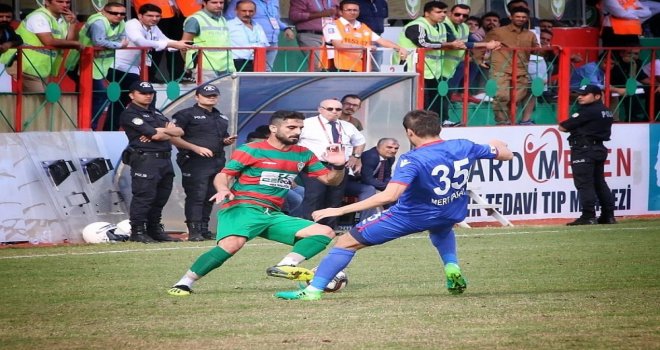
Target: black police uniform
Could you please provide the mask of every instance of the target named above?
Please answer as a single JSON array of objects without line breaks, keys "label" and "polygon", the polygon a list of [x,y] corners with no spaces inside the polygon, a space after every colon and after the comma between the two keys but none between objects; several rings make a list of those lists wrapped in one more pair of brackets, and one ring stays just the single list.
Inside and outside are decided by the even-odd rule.
[{"label": "black police uniform", "polygon": [[131,165],[132,191],[132,199],[130,207],[131,236],[130,240],[148,243],[155,241],[179,241],[165,234],[161,222],[162,211],[168,200],[172,190],[174,174],[171,158],[171,141],[161,141],[141,142],[139,137],[144,136],[150,137],[157,133],[156,128],[164,128],[169,121],[160,111],[152,109],[146,109],[130,103],[120,116],[120,124],[127,136],[129,144],[122,157],[125,163]]},{"label": "black police uniform", "polygon": [[229,137],[228,131],[229,119],[215,108],[210,111],[196,105],[182,110],[173,115],[173,120],[185,133],[182,139],[195,145],[207,148],[213,152],[213,157],[203,157],[188,149],[180,149],[177,158],[177,162],[182,172],[182,184],[186,194],[185,205],[184,209],[188,228],[190,241],[197,241],[205,239],[212,239],[216,237],[207,229],[213,204],[209,199],[216,193],[213,183],[215,176],[225,166],[224,139]]},{"label": "black police uniform", "polygon": [[[601,101],[597,100],[593,103],[586,105],[579,105],[579,110],[568,119],[559,124],[570,133],[568,139],[571,150],[571,168],[573,173],[574,183],[579,195],[579,200],[582,207],[582,216],[568,225],[575,225],[601,223],[615,223],[614,216],[614,198],[604,178],[604,165],[607,158],[608,151],[602,142],[610,140],[613,115]],[[596,221],[595,208],[597,199],[601,207],[601,216]]]}]

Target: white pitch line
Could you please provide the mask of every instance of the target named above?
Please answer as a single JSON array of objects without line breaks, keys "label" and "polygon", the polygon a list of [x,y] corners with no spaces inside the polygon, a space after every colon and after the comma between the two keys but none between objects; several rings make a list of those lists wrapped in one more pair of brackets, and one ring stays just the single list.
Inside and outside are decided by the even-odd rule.
[{"label": "white pitch line", "polygon": [[[208,249],[212,246],[194,246],[182,247],[169,247],[146,249],[132,249],[90,252],[74,252],[68,253],[46,254],[23,255],[13,256],[6,256],[0,257],[0,260],[16,259],[37,258],[72,256],[99,255],[106,254],[116,254],[140,252],[154,252],[180,250],[199,249]],[[507,232],[482,233],[466,234],[456,234],[457,237],[468,238],[475,237],[502,236],[532,234],[556,233],[563,232],[563,230],[544,230],[542,231],[529,231]],[[599,231],[645,230],[651,229],[642,227],[636,228],[613,228],[603,228]],[[281,244],[273,243],[248,243],[247,246],[275,246]],[[427,239],[426,235],[405,236],[401,239]]]}]

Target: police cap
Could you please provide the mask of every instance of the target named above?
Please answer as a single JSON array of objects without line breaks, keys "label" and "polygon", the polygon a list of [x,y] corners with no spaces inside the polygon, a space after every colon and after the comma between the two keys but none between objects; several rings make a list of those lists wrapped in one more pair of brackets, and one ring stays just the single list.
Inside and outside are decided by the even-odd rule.
[{"label": "police cap", "polygon": [[151,83],[147,81],[136,81],[129,86],[129,91],[137,91],[141,93],[154,93],[156,92]]},{"label": "police cap", "polygon": [[220,91],[219,90],[216,86],[208,84],[204,84],[206,85],[199,86],[196,90],[196,94],[201,95],[206,97],[211,96],[216,96],[220,95]]},{"label": "police cap", "polygon": [[583,85],[574,91],[576,93],[579,95],[588,95],[586,94],[602,95],[602,91],[600,87],[596,85],[588,84],[590,85]]}]

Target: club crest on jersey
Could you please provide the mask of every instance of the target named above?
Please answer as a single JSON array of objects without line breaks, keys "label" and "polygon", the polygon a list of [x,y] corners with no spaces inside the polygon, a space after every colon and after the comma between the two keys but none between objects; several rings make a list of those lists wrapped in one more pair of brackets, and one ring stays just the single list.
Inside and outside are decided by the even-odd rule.
[{"label": "club crest on jersey", "polygon": [[304,169],[305,163],[303,162],[298,162],[297,165],[298,172],[302,171],[303,167]]}]

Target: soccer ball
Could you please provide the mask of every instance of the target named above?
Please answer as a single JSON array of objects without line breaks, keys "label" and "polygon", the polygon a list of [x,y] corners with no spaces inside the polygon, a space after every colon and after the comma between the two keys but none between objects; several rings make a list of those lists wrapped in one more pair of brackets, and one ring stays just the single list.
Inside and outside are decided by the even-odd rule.
[{"label": "soccer ball", "polygon": [[[330,293],[334,292],[338,292],[347,286],[348,282],[348,277],[345,271],[340,271],[329,283],[324,290],[324,292]],[[316,267],[311,271],[316,272]],[[308,280],[307,285],[311,284]]]},{"label": "soccer ball", "polygon": [[83,230],[82,235],[84,241],[88,243],[105,243],[110,242],[125,241],[129,239],[129,235],[118,231],[116,226],[107,222],[96,222],[86,226]]},{"label": "soccer ball", "polygon": [[131,230],[130,220],[127,219],[117,223],[115,232],[113,232],[117,235],[121,235],[130,236]]}]

